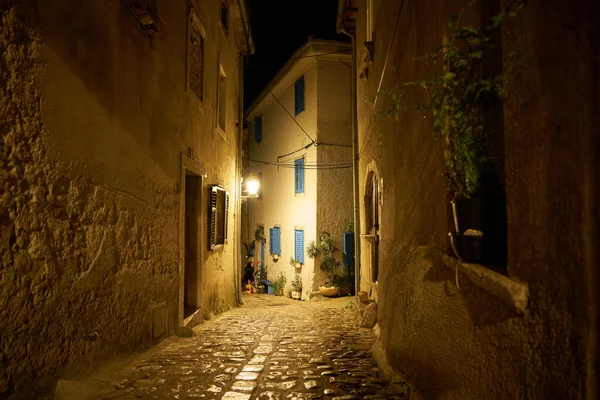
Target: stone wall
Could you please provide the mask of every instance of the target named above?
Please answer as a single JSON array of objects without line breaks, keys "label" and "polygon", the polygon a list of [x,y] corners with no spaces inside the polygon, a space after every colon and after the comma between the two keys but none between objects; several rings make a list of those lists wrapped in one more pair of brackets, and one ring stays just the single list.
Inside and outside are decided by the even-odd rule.
[{"label": "stone wall", "polygon": [[[169,334],[179,322],[180,307],[180,156],[192,148],[193,155],[206,169],[205,184],[223,183],[232,194],[230,210],[235,210],[235,161],[237,145],[238,94],[238,59],[235,39],[227,43],[218,29],[218,2],[204,4],[203,15],[208,34],[207,57],[216,61],[218,49],[229,79],[227,132],[220,134],[214,131],[214,101],[212,77],[218,64],[206,62],[207,99],[202,105],[185,90],[187,6],[185,1],[162,8],[162,17],[169,28],[163,40],[150,40],[122,2],[87,2],[63,0],[58,2],[6,1],[0,5],[0,322],[0,397],[32,398],[50,390],[58,377],[75,378],[89,373],[113,355],[156,341]],[[201,287],[203,313],[207,316],[235,305],[234,262],[233,246],[227,245],[218,254],[205,251]],[[236,243],[235,234],[230,232],[229,243]],[[229,226],[234,226],[232,211]]]},{"label": "stone wall", "polygon": [[[427,73],[413,58],[429,53],[444,40],[448,19],[459,11],[464,2],[399,2],[387,0],[375,3],[375,52],[367,79],[357,79],[359,124],[361,233],[365,233],[365,212],[362,201],[369,171],[376,170],[383,182],[380,210],[379,283],[373,286],[368,276],[368,243],[362,240],[362,287],[378,297],[379,338],[375,350],[422,398],[583,398],[594,377],[592,365],[598,352],[593,348],[598,333],[589,320],[595,316],[590,300],[597,296],[597,285],[586,277],[593,276],[595,253],[591,244],[598,241],[597,227],[598,147],[598,71],[596,22],[598,7],[590,2],[530,2],[503,30],[502,44],[505,60],[512,51],[524,56],[525,69],[509,78],[509,88],[504,109],[509,262],[508,278],[529,284],[530,300],[526,313],[520,313],[444,265],[439,254],[447,251],[447,233],[451,229],[445,189],[442,145],[428,118],[411,111],[403,112],[396,123],[393,118],[379,118],[370,122],[375,96],[390,43],[394,39],[382,85],[394,88]],[[364,53],[364,2],[360,3],[356,37],[359,74]],[[425,99],[419,92],[406,87],[405,99],[408,104],[418,104]],[[374,112],[390,106],[389,98],[381,97]],[[397,33],[392,40],[396,16],[400,15]]]}]

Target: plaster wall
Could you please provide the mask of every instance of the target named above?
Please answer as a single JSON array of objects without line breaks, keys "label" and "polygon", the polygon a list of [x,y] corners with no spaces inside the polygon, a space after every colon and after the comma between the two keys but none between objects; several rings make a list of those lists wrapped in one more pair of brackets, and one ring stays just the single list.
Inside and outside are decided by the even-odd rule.
[{"label": "plaster wall", "polygon": [[[434,399],[479,398],[495,399],[516,398],[584,398],[586,389],[595,378],[589,365],[597,354],[591,346],[598,334],[590,325],[590,291],[598,291],[595,283],[585,280],[594,266],[594,252],[589,249],[590,243],[597,242],[597,232],[589,228],[598,222],[597,203],[590,203],[597,186],[598,131],[597,126],[598,60],[594,47],[597,43],[597,6],[591,2],[530,2],[503,30],[503,55],[516,51],[525,57],[525,69],[510,77],[504,111],[509,260],[508,277],[529,283],[530,303],[526,313],[519,313],[443,265],[439,255],[447,250],[447,233],[450,229],[445,188],[442,146],[428,119],[412,111],[402,113],[398,122],[391,118],[371,119],[380,110],[390,107],[389,99],[382,97],[373,105],[389,46],[393,40],[382,85],[396,87],[427,74],[427,68],[413,60],[443,43],[448,19],[459,11],[463,2],[400,2],[385,0],[375,3],[374,58],[366,80],[357,77],[361,226],[365,235],[365,211],[362,205],[368,172],[375,169],[384,182],[381,189],[378,300],[378,322],[381,332],[376,345],[400,376],[408,381],[419,396]],[[362,290],[374,290],[366,269],[369,243],[362,239]],[[365,39],[365,2],[360,2],[355,43],[362,44]],[[409,105],[423,103],[423,95],[407,86],[404,99]],[[398,14],[398,32],[392,37]],[[356,57],[361,60],[361,44]]]},{"label": "plaster wall", "polygon": [[[269,280],[274,281],[282,272],[286,276],[288,290],[295,275],[294,269],[289,263],[290,258],[294,256],[294,229],[304,229],[305,247],[309,239],[315,236],[316,222],[316,198],[317,178],[316,171],[309,169],[304,170],[304,193],[295,194],[294,167],[277,167],[278,157],[303,148],[311,142],[286,111],[294,116],[294,82],[304,74],[305,86],[305,110],[294,118],[312,138],[316,139],[317,131],[317,64],[312,60],[296,64],[278,85],[271,90],[282,105],[269,94],[246,118],[249,123],[248,144],[250,163],[249,172],[262,173],[262,198],[249,200],[250,241],[254,239],[253,234],[259,224],[263,224],[266,238],[265,249],[265,264]],[[269,254],[269,228],[278,225],[281,229],[281,256],[275,263]],[[297,158],[305,157],[305,165],[317,163],[316,147],[312,146],[278,160],[291,166]],[[314,261],[305,256],[301,274],[303,289],[312,287],[314,276]],[[262,141],[258,144],[254,139],[254,118],[262,114]],[[303,297],[310,295],[310,290],[303,290]],[[258,163],[258,161],[270,163],[270,165]],[[258,254],[255,250],[255,261]]]},{"label": "plaster wall", "polygon": [[[343,163],[352,166],[351,89],[351,63],[347,61],[320,59],[318,63],[318,138],[317,157],[320,165],[339,165]],[[334,239],[335,244],[340,250],[336,255],[341,261],[342,257],[342,234],[348,222],[353,220],[352,168],[321,169],[317,171],[317,236],[324,231],[329,232]],[[314,283],[317,285],[326,278],[326,274],[318,269],[317,275],[319,279]],[[342,274],[341,269],[337,274]],[[314,286],[315,291],[319,286]]]},{"label": "plaster wall", "polygon": [[[206,30],[205,101],[186,90],[186,64],[188,5],[185,1],[159,1],[159,12],[167,27],[164,39],[150,40],[123,2],[92,2],[61,0],[52,2],[10,1],[0,4],[0,155],[0,322],[0,397],[31,398],[50,390],[58,377],[76,378],[89,373],[113,355],[160,339],[181,322],[180,254],[181,154],[189,153],[205,171],[204,192],[211,183],[223,184],[231,194],[230,210],[235,210],[235,166],[239,96],[237,40],[231,32],[226,39],[218,21],[219,1],[208,1],[196,6]],[[214,252],[207,251],[206,215],[204,211],[200,245],[204,254],[200,285],[202,313],[207,316],[235,305],[233,242],[239,239],[230,229],[229,244]],[[220,62],[228,76],[226,132],[216,132],[216,84]],[[229,212],[229,226],[234,226],[233,211]],[[209,207],[203,195],[203,211]]]}]

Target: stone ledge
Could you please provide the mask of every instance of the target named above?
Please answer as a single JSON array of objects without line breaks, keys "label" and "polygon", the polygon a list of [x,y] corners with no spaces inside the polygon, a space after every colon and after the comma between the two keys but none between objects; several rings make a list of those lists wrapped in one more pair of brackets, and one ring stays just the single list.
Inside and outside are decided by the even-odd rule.
[{"label": "stone ledge", "polygon": [[474,283],[484,290],[498,298],[507,304],[522,312],[526,310],[529,299],[529,288],[527,283],[515,281],[505,276],[491,270],[481,265],[475,264],[464,263],[454,258],[444,254],[442,258],[446,265],[453,270],[457,269],[468,277]]}]

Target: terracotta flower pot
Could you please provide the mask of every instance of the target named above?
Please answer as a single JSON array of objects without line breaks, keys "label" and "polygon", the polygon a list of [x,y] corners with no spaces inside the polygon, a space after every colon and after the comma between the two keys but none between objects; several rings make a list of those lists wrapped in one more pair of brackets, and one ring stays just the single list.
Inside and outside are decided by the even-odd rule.
[{"label": "terracotta flower pot", "polygon": [[322,286],[319,288],[320,294],[321,294],[326,297],[334,297],[338,295],[340,290],[339,287],[326,287]]}]

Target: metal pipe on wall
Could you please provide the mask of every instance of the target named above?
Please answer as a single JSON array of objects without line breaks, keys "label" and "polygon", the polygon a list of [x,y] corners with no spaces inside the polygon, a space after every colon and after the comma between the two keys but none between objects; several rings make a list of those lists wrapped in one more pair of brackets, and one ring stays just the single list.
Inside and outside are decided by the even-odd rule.
[{"label": "metal pipe on wall", "polygon": [[352,108],[352,135],[353,157],[353,183],[354,217],[354,232],[355,254],[355,292],[357,295],[360,290],[361,264],[360,221],[359,183],[358,162],[358,136],[357,113],[357,100],[356,77],[356,41],[354,36],[351,37],[352,51],[351,84]]}]

